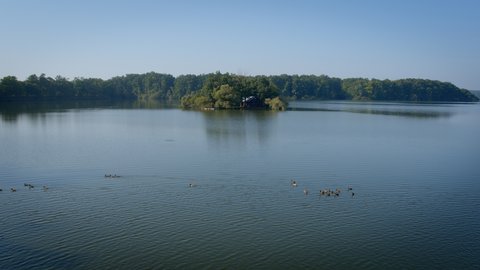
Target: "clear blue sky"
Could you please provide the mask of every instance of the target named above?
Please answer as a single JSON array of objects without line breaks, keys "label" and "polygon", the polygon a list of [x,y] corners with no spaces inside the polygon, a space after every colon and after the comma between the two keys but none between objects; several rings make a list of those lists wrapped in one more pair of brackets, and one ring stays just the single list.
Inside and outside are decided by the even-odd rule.
[{"label": "clear blue sky", "polygon": [[142,0],[128,1],[0,0],[0,78],[11,74],[23,80],[31,74],[61,75],[71,79],[75,77],[93,77],[108,78],[129,73],[142,73],[152,71],[176,75],[208,73],[218,71],[249,75],[266,74],[324,74],[340,78],[359,77],[384,79],[425,78],[451,82],[462,88],[480,89],[480,0],[425,0],[301,1],[252,1],[248,0],[234,1],[146,1]]}]

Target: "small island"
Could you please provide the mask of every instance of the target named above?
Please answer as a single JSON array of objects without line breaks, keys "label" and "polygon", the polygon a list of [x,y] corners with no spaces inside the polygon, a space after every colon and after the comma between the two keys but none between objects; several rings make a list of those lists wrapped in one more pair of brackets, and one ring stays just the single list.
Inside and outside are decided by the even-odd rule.
[{"label": "small island", "polygon": [[180,102],[180,106],[185,109],[257,109],[286,110],[288,100],[348,100],[383,101],[432,102],[478,102],[479,98],[466,89],[461,89],[451,83],[432,80],[420,79],[380,80],[375,79],[357,78],[340,79],[323,75],[296,75],[246,76],[220,72],[197,75],[188,74],[175,77],[169,74],[151,72],[143,74],[129,74],[105,80],[97,78],[77,78],[70,80],[60,76],[54,78],[48,77],[44,74],[39,76],[33,75],[22,81],[13,76],[6,76],[0,80],[0,101],[25,100],[112,100],[153,99]]},{"label": "small island", "polygon": [[280,97],[280,93],[278,88],[268,77],[262,76],[251,77],[217,73],[207,77],[202,87],[199,91],[193,91],[185,95],[181,99],[181,107],[188,109],[260,109],[283,110],[287,109],[287,103]]}]

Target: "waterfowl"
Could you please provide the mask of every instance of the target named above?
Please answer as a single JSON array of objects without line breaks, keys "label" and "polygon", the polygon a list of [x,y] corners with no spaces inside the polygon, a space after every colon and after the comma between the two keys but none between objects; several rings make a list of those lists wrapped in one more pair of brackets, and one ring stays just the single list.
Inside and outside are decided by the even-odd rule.
[{"label": "waterfowl", "polygon": [[304,192],[305,195],[308,195],[309,193],[308,189],[304,188],[303,192]]},{"label": "waterfowl", "polygon": [[355,194],[353,191],[351,194],[352,198]]},{"label": "waterfowl", "polygon": [[11,192],[16,192],[16,189],[15,188],[11,188]]},{"label": "waterfowl", "polygon": [[349,186],[348,189],[348,191],[352,191],[352,187]]},{"label": "waterfowl", "polygon": [[44,185],[43,188],[44,191],[48,190],[48,187]]},{"label": "waterfowl", "polygon": [[0,187],[0,192],[3,191]]},{"label": "waterfowl", "polygon": [[196,187],[196,184],[190,183],[189,182],[189,187]]},{"label": "waterfowl", "polygon": [[297,187],[297,183],[296,180],[291,180],[291,184],[293,187]]}]

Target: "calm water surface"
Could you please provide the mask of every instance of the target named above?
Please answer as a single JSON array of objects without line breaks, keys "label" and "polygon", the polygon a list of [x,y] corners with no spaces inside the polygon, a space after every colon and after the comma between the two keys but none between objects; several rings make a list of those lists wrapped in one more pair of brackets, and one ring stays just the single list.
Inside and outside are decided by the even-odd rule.
[{"label": "calm water surface", "polygon": [[[334,102],[293,102],[288,112],[240,111],[220,111],[198,112],[138,103],[110,104],[0,104],[0,189],[0,269],[371,269],[480,269],[480,104],[422,104]],[[318,191],[325,188],[343,190],[339,197],[320,196]],[[118,174],[120,178],[104,178],[104,174]],[[290,179],[298,181],[298,188],[291,187]],[[25,188],[24,183],[35,185],[33,189]],[[352,187],[355,197],[346,189]]]}]

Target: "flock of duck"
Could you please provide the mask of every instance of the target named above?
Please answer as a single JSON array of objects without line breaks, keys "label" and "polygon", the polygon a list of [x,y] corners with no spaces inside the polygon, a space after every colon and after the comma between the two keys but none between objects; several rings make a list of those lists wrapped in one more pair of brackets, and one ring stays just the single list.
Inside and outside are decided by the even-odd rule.
[{"label": "flock of duck", "polygon": [[[338,188],[334,189],[336,190],[328,189],[323,189],[319,191],[319,195],[321,196],[334,197],[339,197],[342,191]],[[294,188],[298,186],[298,182],[297,181],[292,179],[290,184]],[[351,196],[354,197],[355,195],[351,186],[348,186],[347,189],[349,191]],[[309,195],[309,190],[306,188],[304,188],[303,192],[305,195]]]},{"label": "flock of duck", "polygon": [[[105,174],[104,177],[107,178],[118,178],[122,177],[119,175],[113,174]],[[28,188],[30,190],[35,188],[36,187],[32,184],[28,183],[24,183],[24,187]],[[43,185],[42,188],[43,191],[47,191],[49,188],[45,185]],[[11,187],[10,190],[12,192],[17,192],[17,189],[15,187]],[[4,191],[2,190],[4,189],[0,188],[0,192]]]},{"label": "flock of duck", "polygon": [[[122,176],[118,175],[114,174],[115,175],[109,174],[105,174],[104,178],[118,178]],[[32,184],[28,183],[24,183],[24,187],[28,188],[30,190],[35,188],[36,187]],[[45,185],[43,185],[42,188],[43,191],[47,191],[49,188]],[[11,187],[10,190],[12,192],[17,192],[17,189],[15,187]],[[2,190],[4,189],[0,188],[0,192],[4,191]]]},{"label": "flock of duck", "polygon": [[[24,187],[27,187],[30,191],[30,189],[34,189],[36,187],[33,185],[28,183],[24,183]],[[49,188],[47,186],[43,185],[42,188],[43,191],[47,191]],[[11,187],[10,190],[12,192],[17,192],[17,189],[15,187]],[[0,187],[0,192],[3,191],[2,187],[1,189]]]},{"label": "flock of duck", "polygon": [[115,175],[109,174],[105,174],[104,177],[107,178],[119,178],[122,176],[118,175],[114,174]]},{"label": "flock of duck", "polygon": [[[334,189],[336,190],[328,189],[323,189],[319,191],[319,195],[321,196],[332,197],[339,197],[342,191],[338,188]],[[296,180],[292,179],[290,183],[291,186],[295,188],[298,187],[298,183]],[[351,186],[348,186],[347,189],[351,197],[354,197],[355,195]],[[305,189],[304,187],[303,192],[305,195],[309,195],[310,192],[309,191],[306,187]],[[193,188],[191,187],[196,187],[197,185],[193,183],[189,183],[188,186],[188,187]]]},{"label": "flock of duck", "polygon": [[[336,190],[328,189],[323,189],[319,191],[319,195],[321,196],[332,197],[339,197],[342,191],[338,188],[334,189]],[[118,175],[106,174],[103,176],[106,178],[119,178],[122,176]],[[291,186],[295,188],[299,185],[297,181],[292,179],[290,183]],[[31,184],[27,183],[24,183],[24,187],[31,189],[35,188],[35,186]],[[352,197],[356,195],[354,194],[352,186],[351,188],[349,185],[347,189]],[[305,195],[309,195],[310,191],[306,188],[304,188],[303,192]],[[192,183],[188,183],[188,187],[196,187],[196,184]],[[43,191],[47,191],[49,189],[47,186],[43,185],[42,187]],[[18,190],[14,187],[13,187],[9,189],[11,192],[15,192]],[[4,189],[0,188],[0,192],[4,191],[2,190]]]}]

